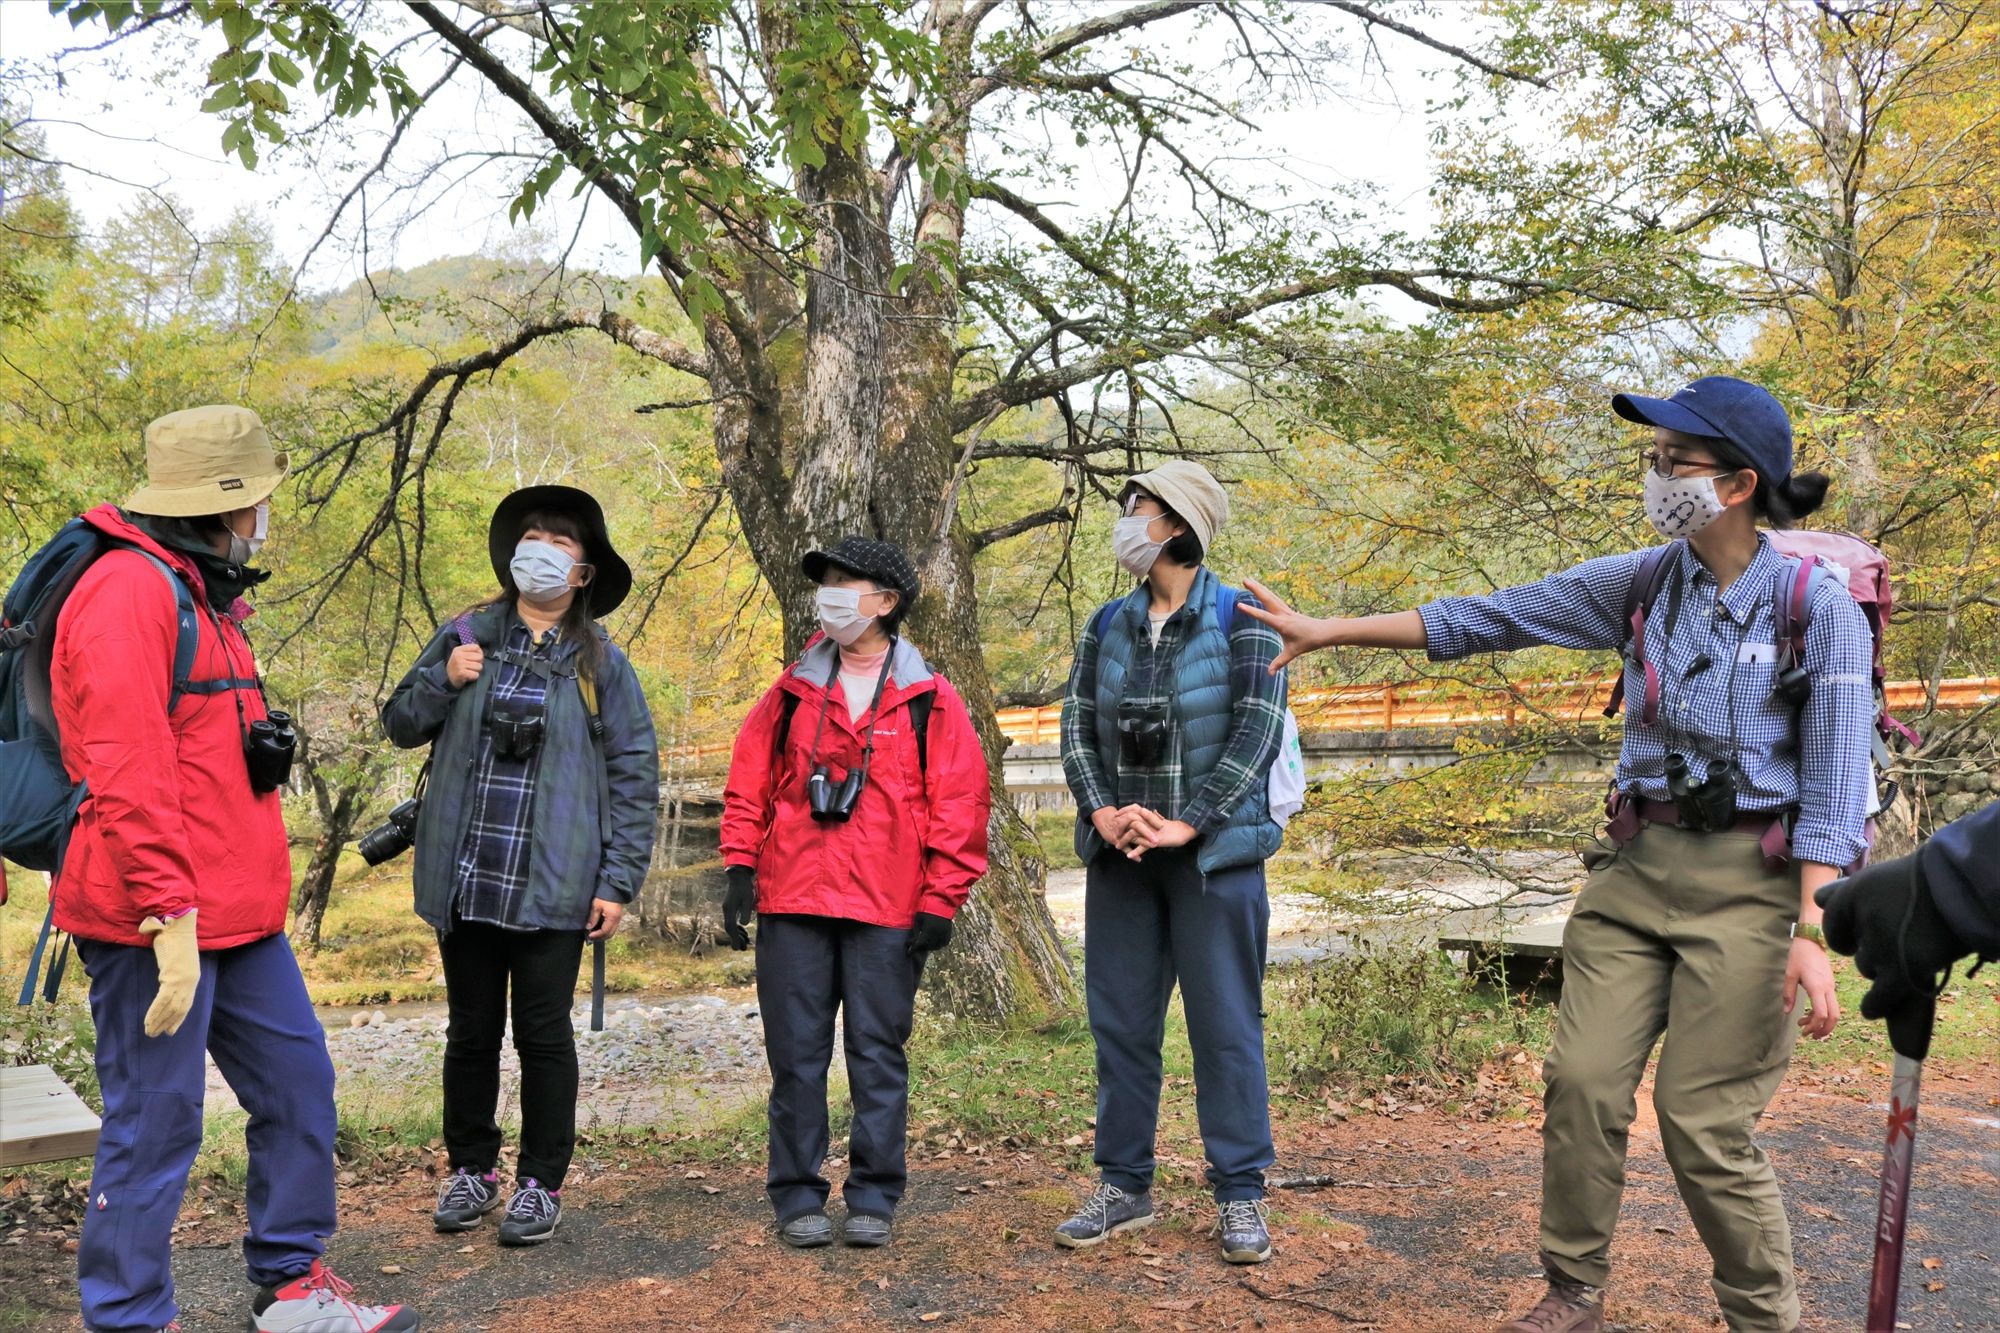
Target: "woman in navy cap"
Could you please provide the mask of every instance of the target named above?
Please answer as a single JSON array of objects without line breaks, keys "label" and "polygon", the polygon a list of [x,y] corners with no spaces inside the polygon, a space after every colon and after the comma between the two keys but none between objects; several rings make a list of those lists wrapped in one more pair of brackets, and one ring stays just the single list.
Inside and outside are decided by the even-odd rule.
[{"label": "woman in navy cap", "polygon": [[1871,636],[1859,607],[1835,578],[1809,578],[1802,661],[1786,662],[1779,599],[1801,585],[1801,566],[1777,550],[1759,525],[1785,527],[1819,507],[1829,479],[1792,471],[1792,431],[1783,409],[1767,391],[1733,377],[1706,377],[1664,400],[1621,394],[1612,401],[1618,416],[1654,428],[1642,461],[1646,515],[1668,546],[1596,559],[1529,585],[1366,618],[1309,619],[1252,581],[1268,612],[1247,601],[1242,610],[1277,627],[1286,645],[1277,663],[1336,644],[1426,650],[1433,661],[1542,645],[1608,650],[1626,646],[1639,609],[1643,651],[1629,652],[1623,686],[1632,698],[1606,836],[1585,858],[1589,873],[1564,934],[1564,987],[1557,1031],[1545,1068],[1544,1181],[1540,1244],[1548,1294],[1509,1329],[1524,1333],[1599,1331],[1637,1085],[1663,1032],[1653,1097],[1666,1157],[1713,1264],[1712,1287],[1730,1329],[1791,1330],[1800,1319],[1788,1226],[1772,1167],[1752,1130],[1782,1080],[1797,1033],[1826,1038],[1840,1016],[1814,892],[1863,856],[1873,794]]}]

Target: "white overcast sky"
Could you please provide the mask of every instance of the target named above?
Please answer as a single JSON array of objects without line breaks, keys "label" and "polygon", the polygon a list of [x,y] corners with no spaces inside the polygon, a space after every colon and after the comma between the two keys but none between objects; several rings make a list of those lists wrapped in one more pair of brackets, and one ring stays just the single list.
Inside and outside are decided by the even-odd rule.
[{"label": "white overcast sky", "polygon": [[[199,228],[212,227],[246,206],[271,221],[280,252],[295,264],[322,229],[331,208],[362,163],[375,160],[387,117],[358,128],[349,150],[308,155],[280,150],[249,172],[219,150],[220,121],[200,111],[200,70],[218,47],[215,35],[144,36],[113,54],[67,58],[63,88],[37,76],[58,51],[102,40],[102,27],[89,24],[78,33],[37,0],[0,0],[0,72],[12,98],[30,105],[57,157],[103,174],[67,173],[72,198],[94,229],[133,206],[148,187],[171,192]],[[1339,102],[1260,115],[1265,150],[1275,147],[1295,185],[1368,181],[1382,187],[1378,206],[1383,223],[1416,233],[1426,226],[1430,147],[1426,100],[1450,92],[1445,58],[1386,32],[1370,59],[1354,58]],[[578,235],[574,263],[617,275],[635,272],[638,253],[627,228],[607,207],[569,199],[563,187],[527,234],[506,222],[507,187],[501,175],[490,171],[477,183],[443,192],[422,215],[396,229],[380,225],[393,206],[371,191],[376,211],[366,268],[411,267],[450,254],[556,248]],[[505,147],[515,140],[512,109],[481,95],[474,79],[462,77],[426,107],[418,122],[427,145],[411,161],[455,147]],[[336,289],[362,274],[364,261],[350,226],[318,252],[303,278],[306,290]],[[1448,33],[1471,17],[1447,9],[1431,19]]]}]

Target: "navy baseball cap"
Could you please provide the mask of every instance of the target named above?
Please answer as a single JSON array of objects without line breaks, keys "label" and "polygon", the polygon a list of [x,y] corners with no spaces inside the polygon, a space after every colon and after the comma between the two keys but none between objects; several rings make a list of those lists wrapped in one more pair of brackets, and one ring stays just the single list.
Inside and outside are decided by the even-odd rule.
[{"label": "navy baseball cap", "polygon": [[1786,410],[1768,390],[1754,384],[1725,375],[1699,378],[1667,399],[1620,393],[1612,399],[1613,410],[1620,418],[1699,437],[1722,438],[1736,447],[1768,484],[1779,485],[1792,475],[1793,436]]}]

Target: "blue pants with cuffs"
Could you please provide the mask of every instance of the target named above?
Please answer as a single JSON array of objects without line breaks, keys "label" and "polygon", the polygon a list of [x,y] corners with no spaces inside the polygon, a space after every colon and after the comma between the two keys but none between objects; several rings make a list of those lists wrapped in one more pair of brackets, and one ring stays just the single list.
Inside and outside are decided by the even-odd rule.
[{"label": "blue pants with cuffs", "polygon": [[1269,919],[1264,867],[1259,864],[1202,875],[1191,848],[1153,851],[1136,863],[1115,852],[1100,853],[1087,869],[1084,954],[1088,1016],[1095,1043],[1098,1091],[1095,1161],[1105,1182],[1131,1193],[1151,1189],[1162,1074],[1162,1046],[1168,1002],[1177,980],[1181,988],[1195,1073],[1197,1114],[1215,1197],[1219,1202],[1263,1197],[1265,1169],[1275,1160],[1270,1126],[1261,1005]]},{"label": "blue pants with cuffs", "polygon": [[250,1281],[261,1286],[280,1284],[310,1269],[335,1227],[334,1074],[324,1037],[287,939],[281,933],[243,946],[201,953],[201,976],[190,1013],[176,1034],[146,1037],[142,1023],[158,989],[158,966],[150,948],[78,940],[77,949],[88,974],[104,1115],[77,1260],[84,1324],[96,1333],[162,1329],[178,1316],[171,1269],[172,1231],[202,1139],[206,1050],[248,1114],[247,1235],[243,1245]]}]

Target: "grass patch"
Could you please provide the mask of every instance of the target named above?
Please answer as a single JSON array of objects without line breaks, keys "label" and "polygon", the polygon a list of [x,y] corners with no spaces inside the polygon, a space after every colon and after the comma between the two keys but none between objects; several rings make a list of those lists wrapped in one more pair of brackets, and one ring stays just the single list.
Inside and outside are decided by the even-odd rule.
[{"label": "grass patch", "polygon": [[[1989,968],[1968,979],[1964,965],[1957,967],[1939,1005],[1929,1059],[1941,1063],[1975,1063],[1992,1059],[1995,1051],[2000,1051],[2000,969]],[[1861,999],[1870,985],[1849,960],[1835,955],[1834,967],[1842,1017],[1834,1035],[1823,1042],[1801,1039],[1795,1047],[1795,1062],[1809,1067],[1842,1066],[1868,1062],[1890,1063],[1894,1055],[1883,1024],[1860,1018]]]},{"label": "grass patch", "polygon": [[1485,984],[1442,952],[1363,946],[1352,952],[1273,972],[1268,988],[1267,1050],[1272,1080],[1309,1094],[1329,1089],[1365,1090],[1391,1079],[1417,1080],[1447,1089],[1474,1077],[1488,1062],[1525,1050],[1540,1054],[1552,1036],[1554,1010]]}]

